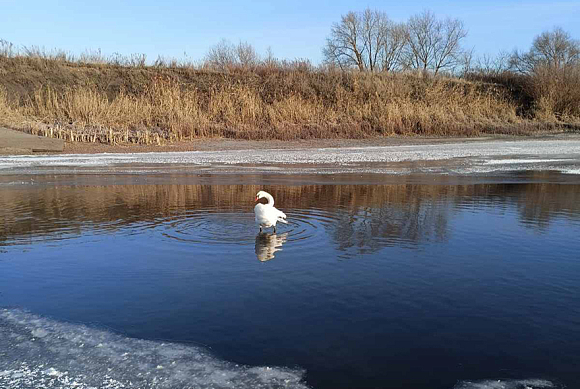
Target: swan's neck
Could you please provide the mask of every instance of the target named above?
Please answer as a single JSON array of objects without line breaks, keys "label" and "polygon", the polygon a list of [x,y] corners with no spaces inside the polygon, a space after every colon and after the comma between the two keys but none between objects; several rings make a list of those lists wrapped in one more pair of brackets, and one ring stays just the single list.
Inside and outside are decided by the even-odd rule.
[{"label": "swan's neck", "polygon": [[272,196],[270,194],[266,193],[265,195],[264,193],[264,196],[268,201],[266,205],[271,206],[275,205],[274,204],[274,200]]}]

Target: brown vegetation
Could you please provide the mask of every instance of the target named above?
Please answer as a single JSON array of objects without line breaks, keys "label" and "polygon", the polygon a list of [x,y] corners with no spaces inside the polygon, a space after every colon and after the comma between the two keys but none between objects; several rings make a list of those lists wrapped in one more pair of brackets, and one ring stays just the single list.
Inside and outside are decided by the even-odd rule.
[{"label": "brown vegetation", "polygon": [[533,102],[533,113],[535,117],[544,120],[578,121],[580,117],[580,41],[574,39],[565,31],[557,27],[550,31],[546,31],[535,37],[529,51],[521,53],[516,50],[509,58],[510,68],[523,76],[522,89],[524,93],[528,95],[528,99]]},{"label": "brown vegetation", "polygon": [[468,80],[493,83],[509,91],[517,108],[518,117],[527,118],[535,122],[553,123],[577,130],[580,123],[580,65],[576,66],[567,66],[558,69],[547,66],[537,66],[533,72],[524,74],[509,71],[495,72],[475,72],[465,75]]},{"label": "brown vegetation", "polygon": [[[390,57],[375,53],[376,66],[369,66],[368,71],[342,70],[326,66],[315,68],[307,61],[279,61],[270,54],[263,61],[247,43],[231,45],[224,41],[210,51],[205,63],[199,66],[160,59],[149,67],[143,55],[103,57],[100,52],[86,53],[77,58],[62,52],[48,52],[35,48],[16,51],[11,44],[0,40],[0,125],[70,141],[97,142],[112,144],[160,144],[177,140],[213,137],[240,139],[263,139],[362,138],[393,135],[472,136],[483,134],[527,134],[539,131],[578,128],[580,121],[580,70],[574,59],[556,69],[539,62],[523,75],[504,69],[500,72],[485,72],[481,68],[464,72],[462,76],[434,76],[424,71],[420,73],[404,72],[370,71],[387,67],[384,61]],[[381,13],[370,13],[360,16],[359,24],[377,17],[386,27],[385,35],[368,37],[389,43],[389,35],[404,27],[394,25]],[[461,31],[462,25],[452,19],[449,23]]]},{"label": "brown vegetation", "polygon": [[380,135],[473,135],[498,132],[509,133],[526,131],[540,126],[516,116],[517,108],[505,88],[487,83],[399,74],[372,74],[313,70],[309,71],[259,68],[253,71],[220,72],[178,68],[126,67],[107,65],[91,65],[30,58],[0,58],[1,86],[0,102],[1,124],[74,141],[127,142],[160,142],[191,137],[220,137],[250,139],[358,138]]}]

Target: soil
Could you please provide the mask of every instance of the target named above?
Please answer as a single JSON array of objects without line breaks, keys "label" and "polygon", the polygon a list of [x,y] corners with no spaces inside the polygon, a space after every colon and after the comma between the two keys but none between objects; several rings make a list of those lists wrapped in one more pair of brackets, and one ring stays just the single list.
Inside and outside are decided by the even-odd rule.
[{"label": "soil", "polygon": [[431,144],[459,143],[498,140],[511,141],[537,139],[579,139],[580,136],[571,134],[555,134],[554,133],[536,136],[496,136],[465,138],[433,137],[382,137],[367,139],[327,139],[284,141],[273,140],[263,141],[252,141],[225,139],[207,139],[177,142],[160,146],[154,145],[116,145],[85,143],[65,143],[64,153],[69,154],[127,153],[168,152],[201,151],[241,150],[264,149],[289,149],[322,148],[397,146]]}]

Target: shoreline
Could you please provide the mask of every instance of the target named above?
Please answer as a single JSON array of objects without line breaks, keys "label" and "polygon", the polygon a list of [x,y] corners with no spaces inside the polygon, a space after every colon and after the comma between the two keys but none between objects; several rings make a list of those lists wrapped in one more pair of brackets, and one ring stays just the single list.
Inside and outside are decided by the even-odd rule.
[{"label": "shoreline", "polygon": [[0,175],[12,182],[9,176],[22,175],[30,177],[45,174],[55,175],[82,174],[89,176],[102,175],[109,177],[113,175],[229,175],[252,176],[268,174],[280,176],[297,175],[325,175],[331,178],[341,174],[359,175],[374,174],[395,177],[407,177],[413,175],[424,175],[487,177],[522,172],[559,171],[575,181],[580,174],[580,134],[561,134],[540,137],[448,138],[431,139],[403,138],[392,138],[357,140],[333,140],[312,142],[252,141],[215,140],[200,142],[189,142],[162,149],[149,147],[138,150],[123,148],[87,148],[65,149],[64,153],[36,155],[10,155],[0,156]]},{"label": "shoreline", "polygon": [[355,139],[334,138],[328,139],[293,140],[286,141],[280,140],[243,140],[224,138],[208,138],[185,141],[178,141],[159,146],[155,145],[123,144],[114,145],[95,143],[65,142],[63,152],[38,152],[17,148],[0,148],[0,155],[6,156],[13,155],[37,155],[52,154],[56,155],[73,154],[127,154],[208,151],[260,150],[275,149],[313,149],[367,147],[389,147],[467,143],[478,143],[496,141],[514,142],[532,140],[580,140],[580,133],[559,132],[559,133],[549,132],[531,135],[495,135],[472,137],[438,137],[416,136],[396,136]]}]

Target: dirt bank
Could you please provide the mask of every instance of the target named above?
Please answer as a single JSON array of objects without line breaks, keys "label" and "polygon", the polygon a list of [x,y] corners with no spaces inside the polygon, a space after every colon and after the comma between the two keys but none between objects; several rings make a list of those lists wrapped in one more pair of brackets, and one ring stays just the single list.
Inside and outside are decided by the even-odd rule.
[{"label": "dirt bank", "polygon": [[64,153],[71,154],[125,153],[172,152],[195,151],[244,150],[315,148],[365,147],[380,146],[394,146],[417,145],[484,142],[495,140],[513,141],[538,139],[539,140],[567,139],[574,140],[580,139],[580,134],[572,134],[563,133],[559,134],[545,134],[534,136],[493,136],[468,138],[462,137],[457,138],[451,137],[382,137],[367,139],[320,139],[285,141],[272,140],[264,141],[252,141],[225,139],[221,138],[176,142],[161,146],[151,145],[116,145],[81,143],[65,143]]},{"label": "dirt bank", "polygon": [[64,150],[64,143],[62,140],[32,135],[0,127],[0,154],[6,155],[17,154],[26,154],[34,152],[60,152]]}]

